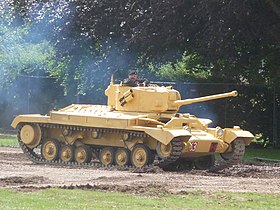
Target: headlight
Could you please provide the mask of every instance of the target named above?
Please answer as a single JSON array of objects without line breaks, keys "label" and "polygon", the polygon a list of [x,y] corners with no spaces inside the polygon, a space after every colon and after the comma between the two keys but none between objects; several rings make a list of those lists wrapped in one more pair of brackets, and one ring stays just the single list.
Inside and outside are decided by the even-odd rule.
[{"label": "headlight", "polygon": [[224,130],[221,128],[217,128],[216,135],[217,133],[217,137],[219,137],[219,138],[223,136]]}]

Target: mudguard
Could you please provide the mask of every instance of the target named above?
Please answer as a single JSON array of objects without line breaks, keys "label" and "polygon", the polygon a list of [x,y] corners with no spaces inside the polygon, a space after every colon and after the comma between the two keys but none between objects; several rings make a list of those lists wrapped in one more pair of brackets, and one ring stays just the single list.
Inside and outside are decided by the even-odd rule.
[{"label": "mudguard", "polygon": [[48,123],[50,119],[50,117],[49,116],[45,116],[38,114],[31,114],[27,115],[20,115],[15,118],[12,122],[11,126],[14,128],[16,128],[18,124],[22,122],[35,123]]},{"label": "mudguard", "polygon": [[190,139],[191,135],[192,134],[188,131],[183,129],[173,129],[155,128],[143,128],[143,129],[145,132],[146,133],[157,140],[165,145],[167,145],[172,139],[176,137],[181,137],[185,139],[183,140],[187,140]]},{"label": "mudguard", "polygon": [[243,139],[246,145],[249,145],[254,138],[254,135],[248,131],[247,131],[240,129],[236,129],[226,128],[223,140],[229,144],[236,139],[239,138]]}]

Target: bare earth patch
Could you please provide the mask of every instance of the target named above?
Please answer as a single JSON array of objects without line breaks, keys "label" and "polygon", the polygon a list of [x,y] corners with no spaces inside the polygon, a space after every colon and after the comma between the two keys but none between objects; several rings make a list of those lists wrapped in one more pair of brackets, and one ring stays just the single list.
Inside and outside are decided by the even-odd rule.
[{"label": "bare earth patch", "polygon": [[218,173],[194,170],[190,172],[166,172],[162,171],[156,167],[143,173],[139,173],[134,171],[119,171],[115,169],[98,169],[87,167],[81,167],[40,165],[34,164],[25,156],[19,148],[0,148],[0,188],[15,188],[21,190],[33,190],[45,188],[56,187],[70,189],[78,188],[81,189],[87,189],[128,192],[135,194],[140,194],[155,195],[159,192],[164,192],[178,194],[187,193],[195,190],[199,190],[207,192],[216,191],[243,192],[272,193],[280,193],[280,165],[262,165],[242,164],[222,171]]}]

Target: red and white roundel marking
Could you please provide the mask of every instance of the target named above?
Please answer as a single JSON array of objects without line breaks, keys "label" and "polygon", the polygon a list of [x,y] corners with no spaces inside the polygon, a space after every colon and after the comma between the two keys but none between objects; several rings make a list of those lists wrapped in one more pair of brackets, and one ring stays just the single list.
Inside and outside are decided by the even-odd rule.
[{"label": "red and white roundel marking", "polygon": [[190,145],[190,150],[191,152],[195,152],[197,148],[198,142],[190,142],[191,146]]}]

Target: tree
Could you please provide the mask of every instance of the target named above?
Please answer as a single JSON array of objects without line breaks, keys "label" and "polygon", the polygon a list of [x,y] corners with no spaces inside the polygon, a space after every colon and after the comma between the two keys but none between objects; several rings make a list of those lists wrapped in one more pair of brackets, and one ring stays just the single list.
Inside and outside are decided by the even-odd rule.
[{"label": "tree", "polygon": [[38,43],[35,43],[28,39],[28,28],[15,27],[8,27],[4,25],[0,25],[0,67],[1,75],[0,77],[1,85],[11,85],[17,76],[22,75],[31,74],[36,75],[45,75],[47,72],[52,70],[55,66],[54,64],[55,54],[54,50],[47,41],[42,41]]},{"label": "tree", "polygon": [[[242,0],[230,1],[218,0],[214,1],[200,0],[118,0],[114,1],[106,0],[99,1],[71,0],[53,1],[49,0],[39,1],[28,0],[22,1],[18,0],[10,1],[6,0],[1,4],[11,9],[5,13],[12,24],[26,24],[31,22],[35,31],[46,40],[53,44],[57,60],[63,61],[59,68],[49,71],[64,87],[65,92],[69,97],[69,101],[78,96],[83,95],[89,97],[101,102],[101,89],[105,87],[112,73],[119,77],[124,77],[128,68],[134,67],[147,69],[148,65],[159,76],[176,80],[189,79],[193,81],[208,82],[219,82],[243,84],[257,84],[276,88],[280,80],[279,65],[280,49],[279,45],[280,41],[280,3],[275,0]],[[248,111],[253,106],[261,112],[266,109],[268,114],[271,110],[269,99],[262,98],[261,94],[243,104]],[[261,123],[262,118],[255,119]],[[259,130],[270,130],[267,127]],[[260,106],[254,106],[256,102]]]},{"label": "tree", "polygon": [[57,86],[54,80],[50,77],[48,72],[53,71],[60,68],[59,62],[56,58],[54,49],[50,43],[43,39],[32,39],[33,35],[30,29],[31,25],[12,25],[2,19],[1,18],[0,25],[0,84],[1,88],[0,95],[1,100],[0,105],[1,114],[0,123],[1,127],[9,127],[12,119],[16,114],[34,112],[45,113],[52,108],[50,105],[55,97],[59,97],[59,92],[55,89],[52,91],[45,86],[53,87]]},{"label": "tree", "polygon": [[[89,47],[93,57],[102,60],[106,59],[106,55],[101,57],[99,52],[110,53],[110,48],[118,48],[122,57],[129,57],[128,61],[126,66],[147,65],[152,61],[157,63],[174,62],[180,58],[184,52],[188,52],[190,56],[199,55],[203,60],[203,65],[210,69],[212,77],[208,77],[211,81],[248,82],[276,83],[279,79],[279,73],[273,66],[278,64],[276,59],[279,54],[278,44],[280,39],[279,30],[279,3],[273,0],[267,1],[258,0],[254,1],[247,0],[227,1],[220,0],[214,1],[202,0],[198,1],[190,0],[163,1],[159,0],[148,1],[130,0],[112,2],[108,0],[98,1],[72,0],[55,2],[51,1],[27,1],[19,6],[24,8],[23,17],[27,20],[39,23],[43,23],[51,40],[56,43],[56,47],[60,52],[61,57],[65,57],[85,46]],[[111,68],[118,68],[112,62]],[[134,55],[132,61],[129,55]],[[137,61],[136,57],[143,58]]]}]

